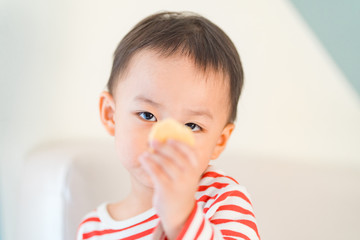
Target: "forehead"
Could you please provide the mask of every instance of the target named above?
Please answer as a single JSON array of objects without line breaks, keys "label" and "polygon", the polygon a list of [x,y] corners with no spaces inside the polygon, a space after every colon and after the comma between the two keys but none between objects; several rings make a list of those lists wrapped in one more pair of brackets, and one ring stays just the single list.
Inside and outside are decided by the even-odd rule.
[{"label": "forehead", "polygon": [[146,49],[146,48],[136,52],[130,59],[125,70],[121,74],[118,79],[120,81],[124,81],[127,77],[129,73],[133,74],[138,71],[139,68],[148,70],[153,69],[153,72],[160,69],[157,68],[163,69],[162,73],[168,72],[174,69],[170,68],[175,65],[179,68],[186,68],[186,70],[190,70],[194,76],[193,80],[197,79],[201,80],[205,80],[207,84],[217,85],[217,87],[226,88],[230,85],[229,75],[221,69],[215,69],[210,63],[206,66],[196,63],[193,57],[187,55],[180,52],[170,53],[166,51],[153,49]]}]

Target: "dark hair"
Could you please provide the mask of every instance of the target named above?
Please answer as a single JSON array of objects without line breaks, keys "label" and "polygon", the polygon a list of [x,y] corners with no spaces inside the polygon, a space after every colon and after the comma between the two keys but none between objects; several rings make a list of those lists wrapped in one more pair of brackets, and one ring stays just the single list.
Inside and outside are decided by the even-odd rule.
[{"label": "dark hair", "polygon": [[243,70],[239,55],[234,45],[228,36],[217,26],[207,19],[197,14],[189,12],[162,12],[149,16],[141,21],[122,39],[114,53],[114,59],[110,77],[107,85],[108,91],[112,94],[119,78],[125,71],[131,59],[139,50],[146,49],[154,49],[163,55],[170,56],[176,53],[180,53],[192,58],[197,66],[205,70],[209,68],[222,71],[227,80],[229,78],[230,108],[228,122],[234,122],[236,118],[237,106],[243,84]]}]

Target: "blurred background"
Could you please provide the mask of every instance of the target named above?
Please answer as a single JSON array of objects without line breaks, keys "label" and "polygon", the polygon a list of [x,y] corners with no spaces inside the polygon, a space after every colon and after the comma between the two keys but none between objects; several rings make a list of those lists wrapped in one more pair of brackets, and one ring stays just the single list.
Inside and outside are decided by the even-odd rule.
[{"label": "blurred background", "polygon": [[[314,166],[356,169],[360,169],[360,76],[359,72],[360,52],[360,2],[355,0],[335,1],[308,0],[214,1],[167,1],[163,0],[145,1],[96,1],[0,0],[0,199],[0,240],[12,240],[16,231],[17,203],[25,154],[37,146],[52,140],[89,139],[103,139],[112,141],[101,125],[98,110],[98,96],[105,87],[110,73],[113,52],[121,38],[140,20],[148,15],[161,10],[188,10],[197,12],[208,18],[223,29],[235,43],[243,63],[245,74],[245,85],[239,104],[237,127],[222,159],[241,153],[248,156],[275,159],[293,164],[305,164]],[[232,166],[241,168],[241,161]],[[354,183],[354,187],[360,187],[359,183]],[[358,207],[354,213],[360,214]]]}]

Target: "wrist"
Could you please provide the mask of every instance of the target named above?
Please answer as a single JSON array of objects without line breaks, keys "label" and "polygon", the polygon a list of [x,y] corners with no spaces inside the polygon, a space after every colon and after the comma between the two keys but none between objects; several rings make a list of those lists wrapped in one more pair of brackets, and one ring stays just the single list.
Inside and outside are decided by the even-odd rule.
[{"label": "wrist", "polygon": [[197,209],[197,205],[195,199],[186,211],[185,212],[185,208],[182,212],[181,216],[176,217],[167,221],[162,222],[163,228],[166,235],[169,240],[181,239],[183,235],[184,235],[192,220],[194,216]]}]

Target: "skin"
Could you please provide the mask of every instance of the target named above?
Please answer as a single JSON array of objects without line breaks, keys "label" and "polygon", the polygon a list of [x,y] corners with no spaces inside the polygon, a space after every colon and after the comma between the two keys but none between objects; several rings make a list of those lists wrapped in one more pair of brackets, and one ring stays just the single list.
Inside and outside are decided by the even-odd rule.
[{"label": "skin", "polygon": [[[154,207],[159,217],[164,230],[169,239],[175,239],[181,231],[196,203],[195,196],[201,175],[206,169],[211,159],[216,159],[224,149],[235,125],[227,122],[229,114],[229,90],[223,74],[209,69],[205,72],[199,69],[190,58],[177,54],[165,57],[161,56],[154,51],[145,49],[140,51],[133,56],[126,71],[118,81],[113,96],[107,91],[102,92],[100,96],[100,118],[108,133],[115,138],[116,151],[119,159],[130,174],[132,187],[130,193],[123,201],[108,205],[109,214],[116,220],[123,220],[134,216]],[[148,135],[152,126],[155,122],[170,117],[192,128],[195,136],[195,146],[191,147],[181,142],[170,140],[163,144],[156,142],[148,142]],[[150,144],[155,151],[149,151]]]}]

